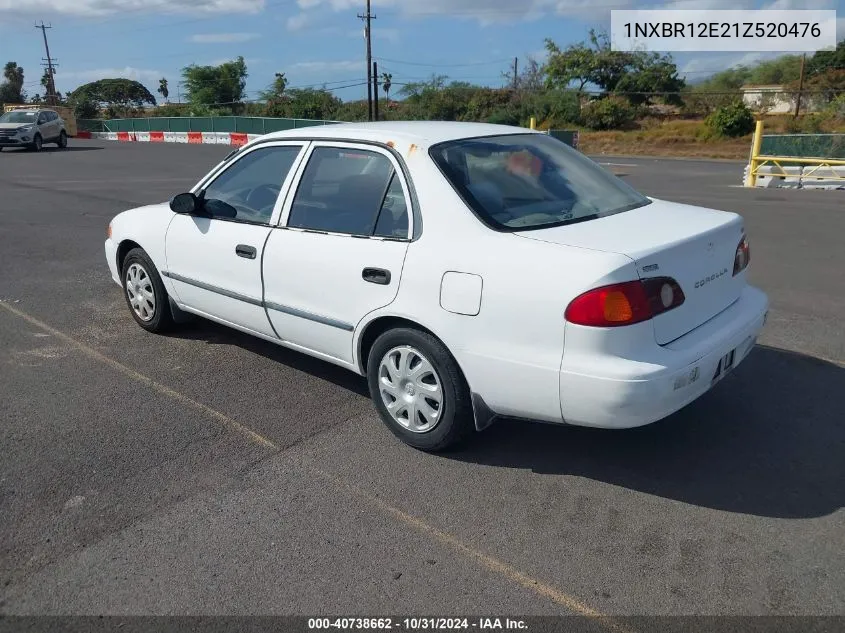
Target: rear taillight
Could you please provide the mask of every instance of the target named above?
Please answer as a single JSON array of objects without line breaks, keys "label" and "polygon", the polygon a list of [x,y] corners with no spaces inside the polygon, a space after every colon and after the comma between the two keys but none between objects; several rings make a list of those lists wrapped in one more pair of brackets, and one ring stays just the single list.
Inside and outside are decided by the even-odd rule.
[{"label": "rear taillight", "polygon": [[750,247],[747,236],[743,236],[736,250],[733,271],[734,276],[745,269],[748,265],[750,261]]},{"label": "rear taillight", "polygon": [[565,312],[565,319],[574,324],[598,327],[612,327],[632,324],[644,321],[681,305],[685,299],[682,289],[675,280],[667,277],[660,277],[609,285],[593,289],[578,296],[570,303]]}]

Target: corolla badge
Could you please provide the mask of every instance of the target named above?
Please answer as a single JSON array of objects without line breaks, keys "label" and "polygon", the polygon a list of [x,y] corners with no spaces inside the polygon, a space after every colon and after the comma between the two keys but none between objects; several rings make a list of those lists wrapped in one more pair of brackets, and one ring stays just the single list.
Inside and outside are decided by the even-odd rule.
[{"label": "corolla badge", "polygon": [[694,287],[697,289],[719,278],[724,275],[729,271],[725,268],[720,271],[703,278],[695,283]]}]

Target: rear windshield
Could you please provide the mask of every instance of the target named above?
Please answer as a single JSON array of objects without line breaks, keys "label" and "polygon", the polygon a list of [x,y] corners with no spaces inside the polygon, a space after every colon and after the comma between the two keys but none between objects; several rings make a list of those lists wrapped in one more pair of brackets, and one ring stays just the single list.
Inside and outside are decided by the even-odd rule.
[{"label": "rear windshield", "polygon": [[0,116],[0,123],[34,123],[39,113],[30,111],[9,111]]},{"label": "rear windshield", "polygon": [[562,142],[544,134],[517,134],[504,136],[465,139],[438,144],[430,148],[430,155],[449,181],[481,220],[496,230],[529,230],[590,220],[640,207],[649,204],[650,200],[613,175]]}]

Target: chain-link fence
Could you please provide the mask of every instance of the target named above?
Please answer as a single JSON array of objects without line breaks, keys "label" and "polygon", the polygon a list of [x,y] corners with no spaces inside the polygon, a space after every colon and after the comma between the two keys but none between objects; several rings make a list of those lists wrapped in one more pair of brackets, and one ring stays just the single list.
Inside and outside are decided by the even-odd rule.
[{"label": "chain-link fence", "polygon": [[760,156],[770,156],[800,158],[814,158],[845,159],[845,134],[785,134],[781,135],[763,135],[760,152]]}]

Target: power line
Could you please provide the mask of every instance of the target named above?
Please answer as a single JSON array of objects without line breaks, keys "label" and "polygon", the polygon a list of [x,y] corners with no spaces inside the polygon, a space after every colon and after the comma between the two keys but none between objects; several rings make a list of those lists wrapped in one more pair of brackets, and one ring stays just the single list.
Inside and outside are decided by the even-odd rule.
[{"label": "power line", "polygon": [[507,63],[512,62],[511,58],[500,59],[486,62],[477,62],[454,64],[433,63],[428,63],[398,60],[379,57],[375,57],[377,60],[395,64],[443,68],[482,66]]}]

